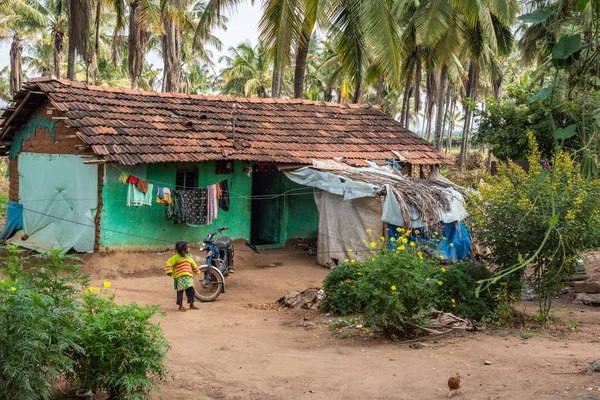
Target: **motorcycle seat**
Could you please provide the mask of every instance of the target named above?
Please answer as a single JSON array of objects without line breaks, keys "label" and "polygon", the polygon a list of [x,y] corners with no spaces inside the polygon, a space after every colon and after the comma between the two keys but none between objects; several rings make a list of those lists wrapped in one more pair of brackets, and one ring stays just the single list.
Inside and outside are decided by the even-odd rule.
[{"label": "motorcycle seat", "polygon": [[227,250],[232,245],[232,241],[231,237],[225,236],[223,236],[219,238],[213,243],[221,250]]}]

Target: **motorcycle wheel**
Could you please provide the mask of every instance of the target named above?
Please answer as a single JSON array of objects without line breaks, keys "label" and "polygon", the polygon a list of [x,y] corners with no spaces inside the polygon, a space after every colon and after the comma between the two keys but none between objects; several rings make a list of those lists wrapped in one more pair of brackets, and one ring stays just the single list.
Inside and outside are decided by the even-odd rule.
[{"label": "motorcycle wheel", "polygon": [[206,267],[201,268],[202,272],[197,280],[197,284],[195,288],[195,298],[203,302],[210,302],[215,300],[220,294],[222,292],[223,284],[222,276],[215,270],[211,268],[211,275],[208,283],[205,282]]}]

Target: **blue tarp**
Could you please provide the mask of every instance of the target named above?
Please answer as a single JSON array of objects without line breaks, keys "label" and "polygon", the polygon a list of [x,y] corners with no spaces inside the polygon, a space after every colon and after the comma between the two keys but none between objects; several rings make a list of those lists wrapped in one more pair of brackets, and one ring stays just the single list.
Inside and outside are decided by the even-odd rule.
[{"label": "blue tarp", "polygon": [[[442,230],[441,235],[435,236],[430,232],[421,232],[417,235],[411,234],[410,239],[419,243],[427,245],[432,249],[436,256],[443,256],[446,261],[455,262],[466,259],[470,253],[471,241],[470,236],[468,231],[463,223],[453,222],[454,223],[441,224]],[[388,224],[388,234],[389,238],[393,237],[398,238],[401,234],[397,232],[397,226]]]},{"label": "blue tarp", "polygon": [[9,201],[8,206],[6,224],[3,231],[0,234],[0,242],[4,241],[11,237],[15,232],[22,228],[23,224],[23,205],[16,202]]}]

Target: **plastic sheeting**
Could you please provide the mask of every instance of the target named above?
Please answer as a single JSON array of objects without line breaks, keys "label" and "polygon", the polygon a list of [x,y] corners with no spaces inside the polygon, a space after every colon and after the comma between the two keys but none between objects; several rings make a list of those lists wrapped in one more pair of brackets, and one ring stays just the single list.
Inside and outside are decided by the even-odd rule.
[{"label": "plastic sheeting", "polygon": [[[391,193],[391,189],[386,185],[376,185],[344,179],[333,172],[321,171],[307,167],[293,171],[285,172],[286,176],[295,183],[324,190],[330,193],[342,196],[344,200],[371,197],[386,190],[387,193]],[[425,225],[418,215],[416,210],[410,209],[411,221],[404,221],[398,199],[393,195],[386,195],[380,217],[381,221],[398,226],[409,226],[413,228],[420,228]],[[440,215],[439,220],[444,223],[464,220],[468,215],[464,207],[464,198],[462,194],[452,188],[445,188],[446,195],[450,202],[450,209]],[[369,168],[364,168],[365,172],[371,170],[380,174],[385,174],[384,170],[376,170]]]},{"label": "plastic sheeting", "polygon": [[93,252],[95,237],[95,215],[98,202],[98,170],[96,165],[86,165],[81,157],[74,155],[58,155],[27,153],[21,153],[19,157],[19,196],[23,209],[23,228],[10,242],[14,244],[42,252],[52,249],[60,249],[64,254],[71,249],[80,252]]},{"label": "plastic sheeting", "polygon": [[[383,225],[381,221],[381,203],[379,197],[366,197],[350,200],[346,200],[340,195],[330,193],[319,189],[315,189],[315,200],[320,216],[319,221],[318,250],[317,261],[320,265],[332,267],[348,258],[362,261],[373,255],[368,251],[359,251],[366,248],[362,242],[366,237],[366,229],[372,229],[371,236],[377,238],[383,235]],[[347,251],[353,249],[352,253]]]},{"label": "plastic sheeting", "polygon": [[[433,237],[432,231],[428,232],[422,232],[418,235],[411,234],[410,239],[424,245],[428,245],[429,248],[433,250],[435,256],[443,256],[446,261],[455,262],[468,258],[470,254],[471,243],[471,239],[468,231],[464,224],[459,222],[442,223],[442,236],[437,236],[435,240],[431,240],[430,237]],[[388,224],[388,238],[394,237],[398,238],[401,234],[397,232],[397,226]],[[392,247],[392,243],[388,244]]]},{"label": "plastic sheeting", "polygon": [[4,241],[11,237],[16,231],[22,229],[23,223],[23,206],[16,202],[9,201],[6,220],[6,224],[2,232],[0,232],[0,242]]}]

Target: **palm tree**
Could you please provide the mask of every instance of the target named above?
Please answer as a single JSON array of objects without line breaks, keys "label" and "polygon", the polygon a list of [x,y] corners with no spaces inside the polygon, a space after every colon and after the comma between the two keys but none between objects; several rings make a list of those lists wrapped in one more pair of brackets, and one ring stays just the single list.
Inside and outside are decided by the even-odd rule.
[{"label": "palm tree", "polygon": [[128,47],[128,66],[131,88],[135,87],[137,79],[142,75],[145,65],[145,56],[149,39],[152,32],[162,36],[163,30],[160,8],[158,4],[153,0],[130,0],[129,5],[129,24]]},{"label": "palm tree", "polygon": [[55,66],[53,36],[43,31],[41,36],[27,42],[25,46],[26,54],[23,58],[24,63],[27,65],[27,69],[38,75],[50,75]]},{"label": "palm tree", "polygon": [[0,40],[4,40],[11,39],[10,54],[9,52],[10,60],[9,88],[11,96],[20,90],[23,78],[22,61],[22,54],[23,48],[21,39],[36,32],[45,27],[46,21],[44,14],[39,11],[40,7],[34,0],[32,0],[27,3],[16,0],[2,0],[0,4]]},{"label": "palm tree", "polygon": [[80,54],[87,66],[89,62],[87,51],[90,32],[91,0],[67,0],[68,22],[68,55],[67,78],[75,81],[75,62],[76,54]]},{"label": "palm tree", "polygon": [[222,72],[225,83],[223,93],[249,97],[255,95],[259,97],[267,97],[267,89],[271,84],[270,80],[272,72],[270,66],[266,49],[264,45],[260,43],[253,48],[249,42],[244,42],[237,46],[229,48],[229,55],[223,56],[218,61],[223,62],[228,66]]},{"label": "palm tree", "polygon": [[10,89],[10,71],[8,66],[5,66],[0,72],[0,100],[6,103],[10,102],[12,95]]},{"label": "palm tree", "polygon": [[95,0],[95,16],[94,27],[95,31],[94,36],[94,46],[91,58],[92,70],[92,80],[96,85],[98,82],[100,49],[101,39],[101,30],[103,26],[103,22],[108,13],[115,20],[112,21],[113,29],[112,37],[113,41],[113,47],[117,43],[116,39],[119,34],[125,27],[126,15],[126,5],[125,0]]}]

